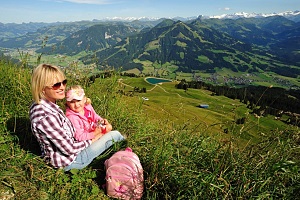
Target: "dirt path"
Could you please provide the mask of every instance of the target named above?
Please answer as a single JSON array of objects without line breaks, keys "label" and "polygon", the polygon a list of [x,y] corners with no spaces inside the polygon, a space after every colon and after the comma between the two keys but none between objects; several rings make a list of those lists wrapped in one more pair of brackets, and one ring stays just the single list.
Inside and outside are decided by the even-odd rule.
[{"label": "dirt path", "polygon": [[[164,92],[170,94],[170,92],[166,91],[161,85],[157,84],[155,84],[154,87],[146,91],[152,92],[150,91],[152,91],[157,87],[161,88]],[[119,84],[127,86],[131,88],[135,88],[134,87],[129,85],[122,82],[123,79],[118,79],[118,82]],[[181,95],[177,93],[172,93],[178,95],[180,98],[181,96]]]}]

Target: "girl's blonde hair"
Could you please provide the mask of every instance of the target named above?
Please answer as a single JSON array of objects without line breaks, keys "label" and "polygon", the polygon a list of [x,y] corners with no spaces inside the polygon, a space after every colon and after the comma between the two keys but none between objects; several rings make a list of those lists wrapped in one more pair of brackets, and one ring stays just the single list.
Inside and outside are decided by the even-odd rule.
[{"label": "girl's blonde hair", "polygon": [[[65,90],[68,92],[70,90],[79,90],[77,89],[81,90],[82,89],[83,91],[83,88],[79,85],[74,85],[67,88],[69,89]],[[91,99],[85,96],[86,100],[86,103],[84,104],[91,104],[92,103]]]},{"label": "girl's blonde hair", "polygon": [[56,66],[49,64],[39,64],[33,71],[32,77],[31,80],[31,87],[33,99],[35,102],[39,104],[41,99],[44,99],[45,97],[43,92],[45,87],[50,86],[51,86],[57,82],[67,79],[65,75],[58,66]]}]

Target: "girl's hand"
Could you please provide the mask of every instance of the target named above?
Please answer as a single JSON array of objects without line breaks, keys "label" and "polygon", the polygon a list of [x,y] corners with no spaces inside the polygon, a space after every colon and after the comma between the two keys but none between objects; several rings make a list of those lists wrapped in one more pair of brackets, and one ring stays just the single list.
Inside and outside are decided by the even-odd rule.
[{"label": "girl's hand", "polygon": [[112,126],[108,121],[107,119],[103,119],[104,123],[106,127],[106,132],[110,132],[112,130]]},{"label": "girl's hand", "polygon": [[101,138],[104,134],[102,134],[102,130],[99,126],[99,128],[97,127],[94,131],[94,136],[96,136],[92,139],[92,143],[96,141]]},{"label": "girl's hand", "polygon": [[104,119],[102,120],[104,125],[110,124],[109,123],[107,119],[106,119]]},{"label": "girl's hand", "polygon": [[106,132],[108,132],[112,131],[112,125],[108,123],[106,126]]},{"label": "girl's hand", "polygon": [[94,131],[94,135],[95,137],[100,134],[102,133],[102,131],[101,127],[96,127],[96,129]]}]

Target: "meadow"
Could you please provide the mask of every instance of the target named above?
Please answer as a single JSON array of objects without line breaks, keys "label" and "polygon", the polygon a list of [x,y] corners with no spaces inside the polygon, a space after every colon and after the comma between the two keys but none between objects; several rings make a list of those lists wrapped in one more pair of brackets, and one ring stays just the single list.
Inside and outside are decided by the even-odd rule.
[{"label": "meadow", "polygon": [[[261,71],[252,73],[242,72],[234,72],[229,69],[223,68],[215,68],[215,73],[203,72],[195,70],[191,73],[177,71],[178,67],[176,65],[169,63],[161,64],[156,62],[142,61],[137,59],[133,62],[143,64],[143,70],[141,71],[136,68],[124,71],[123,72],[135,74],[136,76],[145,75],[156,76],[173,80],[181,80],[192,81],[197,77],[208,83],[221,85],[226,84],[236,88],[240,84],[244,86],[248,85],[263,86],[267,87],[271,85],[275,87],[279,87],[287,89],[300,87],[300,83],[298,78],[293,78],[279,75],[273,72],[267,72]],[[57,54],[46,54],[36,53],[34,49],[11,49],[5,53],[25,65],[36,66],[37,61],[42,62],[55,64],[61,66],[78,66],[82,70],[84,74],[93,73],[98,73],[99,69],[94,65],[96,64],[85,65],[80,58],[87,55],[87,52],[82,52],[72,56],[69,56]],[[110,68],[110,66],[102,66],[101,69],[106,68]],[[116,70],[122,70],[121,68]]]},{"label": "meadow", "polygon": [[[127,143],[140,158],[144,169],[145,183],[144,199],[295,199],[300,195],[299,158],[300,133],[298,128],[286,124],[270,116],[257,118],[252,115],[245,105],[236,100],[229,99],[222,96],[212,96],[210,91],[189,89],[187,91],[175,89],[175,82],[152,85],[145,82],[143,78],[129,78],[115,74],[109,78],[97,78],[94,83],[89,83],[80,67],[72,66],[65,69],[70,84],[80,84],[84,86],[88,97],[92,99],[95,110],[102,116],[108,118],[116,129],[127,135]],[[23,66],[18,66],[6,60],[0,60],[1,94],[0,139],[0,199],[108,199],[103,188],[105,173],[103,162],[117,150],[125,148],[124,144],[117,144],[98,158],[88,167],[82,170],[73,170],[66,172],[52,168],[44,163],[39,156],[39,149],[34,138],[31,133],[28,115],[28,110],[32,101],[30,87],[31,69]],[[146,88],[146,93],[133,92],[134,87]],[[246,118],[245,124],[237,124],[236,120],[242,117]],[[199,104],[209,104],[209,109],[198,108]],[[64,101],[57,102],[63,109]],[[150,100],[142,100],[145,96]]]}]

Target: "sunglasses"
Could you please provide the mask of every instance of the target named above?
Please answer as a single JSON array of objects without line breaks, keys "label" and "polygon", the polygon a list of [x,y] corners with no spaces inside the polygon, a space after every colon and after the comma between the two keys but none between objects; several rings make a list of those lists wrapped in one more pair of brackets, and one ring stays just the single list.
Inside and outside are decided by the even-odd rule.
[{"label": "sunglasses", "polygon": [[51,88],[54,90],[56,90],[60,88],[62,84],[64,87],[67,83],[67,80],[66,79],[61,82],[58,82],[52,85]]}]

